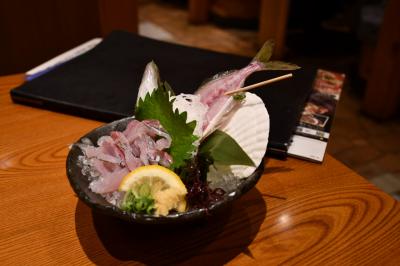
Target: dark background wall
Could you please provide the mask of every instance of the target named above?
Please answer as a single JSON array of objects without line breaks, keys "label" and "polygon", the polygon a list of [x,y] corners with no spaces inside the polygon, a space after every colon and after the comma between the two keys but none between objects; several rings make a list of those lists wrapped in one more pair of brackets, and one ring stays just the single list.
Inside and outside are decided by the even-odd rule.
[{"label": "dark background wall", "polygon": [[133,32],[137,32],[137,5],[136,0],[120,0],[116,1],[108,0],[37,0],[33,1],[25,0],[0,0],[0,75],[24,72],[35,66],[92,38],[104,36],[114,29],[121,29]]}]

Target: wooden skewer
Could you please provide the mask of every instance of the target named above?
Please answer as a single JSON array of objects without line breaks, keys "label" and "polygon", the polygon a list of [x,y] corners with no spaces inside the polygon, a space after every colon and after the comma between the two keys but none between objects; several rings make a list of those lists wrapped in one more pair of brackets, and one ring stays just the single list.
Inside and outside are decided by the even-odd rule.
[{"label": "wooden skewer", "polygon": [[290,78],[293,76],[290,72],[290,74],[283,75],[275,78],[270,79],[257,83],[247,86],[231,91],[225,93],[225,95],[231,95],[236,93],[250,90],[264,85],[279,81],[285,79]]}]

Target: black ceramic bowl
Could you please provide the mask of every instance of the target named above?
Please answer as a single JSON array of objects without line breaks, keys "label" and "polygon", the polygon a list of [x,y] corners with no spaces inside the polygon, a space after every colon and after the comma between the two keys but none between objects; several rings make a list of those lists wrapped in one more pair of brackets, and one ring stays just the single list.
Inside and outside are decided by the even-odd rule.
[{"label": "black ceramic bowl", "polygon": [[[78,197],[91,208],[104,214],[114,216],[130,222],[146,224],[161,224],[178,223],[190,221],[208,216],[220,211],[228,207],[232,201],[238,198],[252,188],[257,183],[263,172],[263,163],[258,167],[254,173],[247,178],[241,180],[238,185],[235,191],[226,194],[223,199],[211,205],[208,209],[200,209],[192,210],[182,213],[175,213],[167,216],[157,217],[151,215],[130,213],[124,211],[109,203],[99,194],[92,192],[89,188],[89,177],[82,174],[82,170],[78,163],[78,156],[83,155],[82,151],[78,146],[73,144],[68,155],[66,165],[68,178],[71,185]],[[128,123],[134,118],[130,117],[115,121],[95,129],[81,138],[77,143],[81,143],[82,139],[86,138],[90,139],[94,144],[102,136],[109,135],[111,131],[123,131]]]}]

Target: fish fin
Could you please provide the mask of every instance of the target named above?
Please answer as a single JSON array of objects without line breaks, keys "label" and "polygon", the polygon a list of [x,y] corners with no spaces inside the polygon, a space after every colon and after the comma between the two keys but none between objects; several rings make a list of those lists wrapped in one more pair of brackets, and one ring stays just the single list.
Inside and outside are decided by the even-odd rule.
[{"label": "fish fin", "polygon": [[275,42],[271,39],[266,41],[253,59],[252,61],[256,61],[265,64],[269,61],[272,55],[274,47]]},{"label": "fish fin", "polygon": [[264,63],[264,65],[267,70],[295,70],[301,68],[301,67],[295,64],[291,63],[289,63],[281,61],[271,61]]},{"label": "fish fin", "polygon": [[295,70],[301,68],[295,64],[283,62],[281,61],[270,61],[271,57],[273,53],[274,45],[274,41],[270,39],[266,41],[253,59],[252,62],[256,61],[264,65],[265,70]]}]

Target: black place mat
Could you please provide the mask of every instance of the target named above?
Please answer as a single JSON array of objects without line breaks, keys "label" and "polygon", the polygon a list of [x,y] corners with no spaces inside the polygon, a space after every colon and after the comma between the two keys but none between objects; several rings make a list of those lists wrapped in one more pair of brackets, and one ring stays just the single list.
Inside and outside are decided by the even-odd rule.
[{"label": "black place mat", "polygon": [[[24,84],[12,90],[11,95],[14,102],[21,103],[107,122],[132,115],[136,100],[137,92],[145,66],[149,61],[154,60],[159,68],[162,80],[166,80],[177,93],[193,93],[203,80],[219,72],[231,69],[238,69],[247,65],[251,59],[243,57],[215,52],[158,41],[125,32],[116,31],[111,34],[92,50],[60,66],[46,74]],[[276,83],[264,88],[253,90],[264,99],[271,118],[271,126],[269,151],[277,150],[284,154],[293,131],[296,125],[305,101],[310,92],[315,70],[303,69],[294,71],[294,78]],[[282,71],[256,72],[245,83],[250,84],[287,72]]]}]

